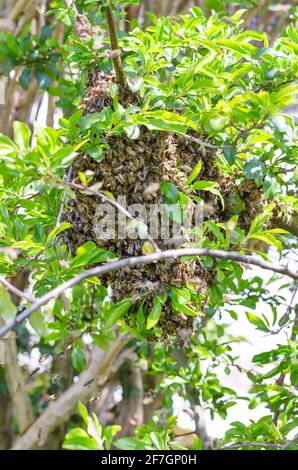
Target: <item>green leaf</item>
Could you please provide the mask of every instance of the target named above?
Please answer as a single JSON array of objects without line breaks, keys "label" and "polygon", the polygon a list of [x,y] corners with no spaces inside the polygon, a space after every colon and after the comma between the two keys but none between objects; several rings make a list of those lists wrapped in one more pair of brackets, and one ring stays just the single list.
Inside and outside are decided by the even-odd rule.
[{"label": "green leaf", "polygon": [[170,297],[172,301],[175,305],[179,305],[181,304],[183,305],[189,303],[191,299],[191,295],[189,291],[185,288],[184,289],[180,288],[180,289],[173,287],[171,287],[169,294]]},{"label": "green leaf", "polygon": [[275,177],[268,174],[265,177],[263,184],[263,188],[265,196],[268,198],[272,198],[275,196],[278,189],[278,184]]},{"label": "green leaf", "polygon": [[161,434],[156,432],[151,432],[149,436],[154,445],[155,449],[160,450],[165,450],[166,448],[163,441]]},{"label": "green leaf", "polygon": [[80,428],[75,428],[66,434],[65,439],[62,445],[63,449],[76,450],[98,450],[98,446],[96,440],[88,435],[87,432]]},{"label": "green leaf", "polygon": [[281,361],[280,363],[268,372],[262,376],[262,379],[268,379],[276,376],[288,368],[287,361]]},{"label": "green leaf", "polygon": [[297,390],[298,388],[298,369],[296,369],[292,371],[290,375],[290,379],[292,386],[296,388]]},{"label": "green leaf", "polygon": [[211,352],[207,349],[200,345],[195,345],[192,349],[192,351],[196,354],[198,354],[201,359],[207,359],[213,356]]},{"label": "green leaf", "polygon": [[113,443],[117,449],[124,450],[137,450],[144,449],[144,441],[141,439],[130,437],[125,437],[117,440]]},{"label": "green leaf", "polygon": [[78,248],[77,252],[77,256],[72,259],[70,263],[70,266],[72,269],[85,266],[92,264],[100,263],[114,258],[117,256],[113,253],[105,250],[105,249],[97,247],[94,242],[90,241],[84,244]]},{"label": "green leaf", "polygon": [[27,90],[29,87],[31,80],[31,68],[26,67],[19,78],[19,83],[23,89],[23,90]]},{"label": "green leaf", "polygon": [[53,240],[63,231],[73,226],[71,225],[73,224],[66,222],[62,222],[61,224],[50,232],[47,238],[46,245],[47,245]]},{"label": "green leaf", "polygon": [[188,382],[186,379],[177,375],[171,375],[165,378],[164,378],[160,384],[161,388],[166,388],[174,384],[184,384]]},{"label": "green leaf", "polygon": [[12,302],[10,295],[2,284],[0,284],[0,317],[1,317],[7,322],[14,319],[17,313],[17,309],[16,305]]},{"label": "green leaf", "polygon": [[164,131],[181,133],[185,133],[186,129],[186,127],[185,126],[180,124],[176,124],[172,122],[168,122],[161,119],[151,118],[149,118],[146,125],[150,130],[160,130]]},{"label": "green leaf", "polygon": [[215,183],[211,181],[200,180],[200,181],[195,182],[192,186],[193,189],[198,190],[207,190],[207,191],[216,186],[216,183]]},{"label": "green leaf", "polygon": [[257,329],[261,330],[262,331],[267,332],[269,331],[263,320],[258,317],[255,315],[249,312],[246,312],[246,316],[249,322],[257,327]]},{"label": "green leaf", "polygon": [[234,147],[229,142],[225,142],[223,145],[223,153],[226,160],[231,167],[235,162],[236,158],[236,152]]},{"label": "green leaf", "polygon": [[103,428],[103,432],[104,438],[106,442],[106,448],[108,449],[110,448],[112,443],[113,437],[121,431],[121,426],[117,425],[114,425],[110,426],[106,426]]},{"label": "green leaf", "polygon": [[217,196],[218,196],[221,202],[222,207],[224,210],[224,200],[220,191],[215,187],[217,183],[216,183],[209,181],[207,181],[201,180],[196,182],[192,185],[192,189],[194,189],[198,191],[208,191]]},{"label": "green leaf", "polygon": [[149,118],[162,119],[164,122],[169,124],[169,125],[173,124],[182,125],[188,126],[194,129],[197,129],[197,125],[190,119],[180,114],[170,112],[170,111],[161,110],[159,111],[151,111],[147,112],[142,115],[145,119]]},{"label": "green leaf", "polygon": [[228,209],[230,214],[235,215],[239,214],[244,210],[245,206],[238,192],[231,192],[228,197]]},{"label": "green leaf", "polygon": [[180,288],[180,289],[172,287],[170,290],[169,295],[171,299],[172,304],[175,309],[184,313],[189,316],[197,316],[197,312],[185,304],[189,303],[191,299],[191,295],[189,291],[185,288],[184,289]]},{"label": "green leaf", "polygon": [[78,346],[77,346],[72,350],[71,357],[72,363],[74,367],[78,373],[82,372],[86,367],[87,361],[86,362],[86,357],[84,353],[80,347]]},{"label": "green leaf", "polygon": [[197,312],[188,306],[187,305],[179,304],[179,308],[177,305],[177,309],[187,315],[190,316],[196,317],[197,316]]},{"label": "green leaf", "polygon": [[17,148],[13,141],[8,137],[2,134],[0,134],[0,157],[2,156],[6,156],[16,151],[17,149]]},{"label": "green leaf", "polygon": [[207,132],[211,134],[215,134],[219,132],[225,128],[227,126],[228,122],[228,118],[224,115],[217,114],[216,112],[209,112],[211,113],[207,113],[203,114],[202,120],[202,124],[204,128]]},{"label": "green leaf", "polygon": [[81,117],[80,121],[80,125],[81,129],[85,131],[94,125],[95,125],[99,123],[101,118],[100,113],[96,112],[95,112],[82,117]]},{"label": "green leaf", "polygon": [[117,98],[118,92],[118,88],[117,84],[116,84],[112,82],[110,82],[108,86],[109,91],[112,98]]},{"label": "green leaf", "polygon": [[51,158],[51,169],[64,168],[68,168],[75,158],[77,154],[74,150],[74,148],[70,145],[65,145],[65,146],[61,148],[57,151],[54,154]]},{"label": "green leaf", "polygon": [[161,192],[163,193],[164,201],[169,204],[174,204],[178,202],[180,193],[178,189],[174,184],[167,181],[163,181],[160,185]]},{"label": "green leaf", "polygon": [[279,108],[283,109],[287,106],[293,103],[298,92],[297,84],[286,84],[288,85],[283,85],[278,88],[277,90],[272,92],[270,96],[272,103]]},{"label": "green leaf", "polygon": [[45,337],[47,334],[47,329],[45,325],[45,319],[40,309],[39,309],[30,316],[29,320],[30,324],[36,333],[41,337]]},{"label": "green leaf", "polygon": [[225,239],[223,234],[218,226],[218,225],[211,221],[208,221],[204,223],[212,232],[216,237],[218,241],[222,244],[226,243],[225,242]]},{"label": "green leaf", "polygon": [[269,245],[274,246],[278,249],[282,249],[282,245],[280,241],[274,237],[271,233],[267,232],[261,232],[256,234],[248,236],[247,238],[250,239],[258,239],[268,244]]},{"label": "green leaf", "polygon": [[17,121],[14,121],[13,126],[14,135],[14,139],[19,149],[24,150],[30,147],[30,143],[31,133],[30,129],[25,123]]},{"label": "green leaf", "polygon": [[170,449],[175,450],[188,450],[188,448],[174,441],[170,441],[169,444],[170,445]]},{"label": "green leaf", "polygon": [[163,110],[159,110],[157,111],[153,111],[147,112],[142,114],[142,117],[146,119],[147,123],[146,125],[149,129],[154,130],[165,130],[171,132],[185,133],[187,126],[197,130],[196,124],[191,120],[182,115],[167,111]]},{"label": "green leaf", "polygon": [[248,236],[249,237],[260,232],[265,222],[271,217],[274,206],[275,205],[271,204],[264,208],[262,213],[258,214],[253,220],[249,231]]},{"label": "green leaf", "polygon": [[138,328],[138,329],[140,332],[144,332],[146,330],[146,326],[144,310],[144,305],[142,302],[138,308],[136,315],[136,320]]},{"label": "green leaf", "polygon": [[189,186],[192,182],[195,178],[196,179],[200,172],[202,167],[202,161],[200,160],[196,165],[189,175],[184,184],[185,187]]},{"label": "green leaf", "polygon": [[36,79],[40,88],[46,90],[50,87],[52,80],[48,73],[46,69],[36,69],[34,73]]},{"label": "green leaf", "polygon": [[133,301],[128,299],[124,299],[118,303],[110,308],[106,313],[107,320],[105,326],[108,330],[110,328],[128,312],[130,308],[133,304]]},{"label": "green leaf", "polygon": [[292,40],[293,41],[297,44],[298,44],[298,33],[296,29],[293,24],[291,24],[287,27],[286,31],[289,36]]},{"label": "green leaf", "polygon": [[85,149],[86,151],[95,161],[100,162],[104,159],[103,153],[103,149],[100,147],[93,146],[91,145],[87,145]]},{"label": "green leaf", "polygon": [[253,180],[258,184],[260,183],[264,167],[264,165],[258,158],[254,157],[252,159],[247,162],[244,166],[243,170],[245,178],[249,180]]},{"label": "green leaf", "polygon": [[78,410],[84,421],[87,426],[88,423],[88,411],[85,405],[80,401],[79,400],[78,406]]},{"label": "green leaf", "polygon": [[158,322],[160,318],[161,313],[164,302],[164,300],[157,296],[154,299],[152,308],[147,318],[146,327],[148,329],[152,329]]},{"label": "green leaf", "polygon": [[255,53],[256,47],[255,47],[248,43],[244,43],[243,41],[239,41],[232,39],[218,39],[220,40],[216,40],[216,45],[224,47],[228,49],[230,49],[238,54],[242,57],[250,57]]}]

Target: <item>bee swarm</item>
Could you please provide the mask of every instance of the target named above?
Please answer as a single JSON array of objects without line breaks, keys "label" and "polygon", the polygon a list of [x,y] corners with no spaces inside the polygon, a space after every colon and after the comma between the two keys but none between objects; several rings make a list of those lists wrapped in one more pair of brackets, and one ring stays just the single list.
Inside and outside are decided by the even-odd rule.
[{"label": "bee swarm", "polygon": [[[199,179],[217,181],[225,199],[233,186],[233,182],[219,173],[215,161],[214,150],[203,149],[196,143],[188,142],[184,137],[166,132],[151,131],[141,126],[139,138],[132,140],[123,134],[119,135],[107,136],[106,141],[109,147],[104,153],[104,160],[99,163],[86,153],[79,155],[74,162],[72,176],[74,181],[77,181],[79,172],[93,171],[94,177],[92,183],[102,182],[101,191],[109,191],[117,200],[117,196],[125,196],[127,205],[142,204],[149,210],[150,204],[160,204],[163,200],[159,187],[161,181],[168,181],[176,185],[178,189],[183,190],[183,184],[198,161],[203,160]],[[103,283],[112,287],[114,302],[130,297],[146,296],[147,311],[151,307],[154,296],[166,293],[171,286],[182,287],[196,279],[197,292],[205,293],[213,278],[213,272],[206,270],[198,261],[182,261],[168,259],[155,264],[124,269],[110,273],[103,278]],[[96,224],[100,223],[96,214],[98,204],[102,202],[98,197],[77,190],[64,214],[64,219],[72,223],[74,228],[67,230],[66,242],[74,255],[77,248],[87,241],[92,240],[98,245],[116,254],[118,258],[141,255],[144,240],[136,239],[116,239],[106,240],[98,239],[96,232]],[[105,106],[113,106],[108,86],[114,79],[113,75],[106,75],[102,72],[90,74],[82,105],[85,115],[95,112],[100,112]],[[163,314],[164,327],[175,332],[178,327],[185,329],[193,322],[190,316],[185,319],[179,316],[174,319],[167,302]],[[203,198],[206,204],[212,207],[212,218],[215,222],[222,221],[226,216],[217,197],[209,192],[201,191],[196,194]],[[119,101],[124,107],[140,101],[139,95],[134,95],[128,90],[119,89]],[[155,240],[160,250],[168,249],[170,245],[164,240]],[[246,197],[246,207],[249,202]],[[244,220],[246,227],[248,221]]]}]

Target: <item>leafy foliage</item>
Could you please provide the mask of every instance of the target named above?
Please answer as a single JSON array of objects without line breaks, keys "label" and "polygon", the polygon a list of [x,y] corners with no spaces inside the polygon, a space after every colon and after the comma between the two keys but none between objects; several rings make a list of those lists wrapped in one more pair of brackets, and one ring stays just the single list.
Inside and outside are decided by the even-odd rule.
[{"label": "leafy foliage", "polygon": [[[175,18],[156,18],[151,14],[152,23],[146,30],[136,25],[131,32],[119,38],[128,87],[141,98],[125,107],[120,103],[118,86],[111,82],[109,88],[111,103],[99,112],[84,114],[78,108],[90,71],[112,72],[113,63],[105,38],[82,38],[74,34],[75,16],[73,10],[58,5],[46,13],[65,25],[65,40],[62,45],[55,37],[53,28],[47,23],[39,36],[31,34],[27,24],[17,36],[6,32],[0,34],[0,59],[6,76],[17,67],[22,69],[18,82],[25,91],[34,76],[39,88],[58,98],[57,106],[64,111],[57,129],[35,125],[33,130],[24,122],[14,121],[12,137],[0,134],[0,274],[9,279],[24,271],[30,272],[30,288],[35,296],[41,296],[89,267],[115,259],[115,254],[89,241],[80,246],[73,256],[67,251],[63,236],[73,225],[60,219],[61,205],[73,198],[74,192],[65,182],[65,172],[80,153],[87,154],[100,165],[110,137],[124,135],[133,140],[138,139],[142,127],[154,132],[174,133],[206,150],[211,149],[219,172],[233,182],[233,191],[225,192],[219,183],[202,175],[202,161],[200,157],[180,188],[170,181],[162,181],[160,189],[171,220],[179,217],[173,206],[182,210],[186,200],[201,202],[206,194],[216,200],[224,219],[205,217],[200,241],[195,246],[213,249],[251,251],[267,259],[271,255],[281,258],[293,253],[294,238],[285,229],[271,224],[280,209],[290,218],[297,210],[295,165],[297,161],[297,122],[291,111],[297,93],[298,51],[298,35],[293,25],[289,26],[271,46],[266,33],[241,29],[243,10],[238,10],[228,21],[225,15],[213,15],[207,18],[199,7],[192,8],[188,14]],[[230,408],[243,401],[251,411],[259,406],[266,409],[266,415],[248,425],[239,421],[231,423],[230,428],[216,446],[225,447],[250,443],[282,446],[291,438],[298,423],[297,410],[298,365],[297,360],[297,314],[294,297],[289,301],[296,287],[274,275],[265,280],[252,270],[248,280],[243,266],[233,261],[205,258],[200,261],[204,270],[214,276],[206,294],[190,282],[183,288],[171,287],[166,295],[154,295],[151,311],[146,311],[142,302],[136,303],[133,296],[112,304],[107,286],[94,276],[69,290],[31,316],[30,327],[22,324],[20,346],[25,351],[27,328],[37,336],[38,347],[43,354],[58,354],[67,344],[74,373],[79,374],[87,368],[88,350],[85,339],[105,350],[120,333],[129,333],[129,345],[136,353],[135,368],[143,373],[144,381],[153,381],[154,393],[161,398],[161,410],[152,412],[149,421],[136,429],[135,436],[115,438],[120,429],[118,425],[100,425],[95,412],[89,417],[87,408],[81,402],[78,407],[85,428],[75,427],[67,432],[63,445],[66,449],[109,449],[112,444],[119,449],[148,449],[163,450],[185,448],[175,440],[176,420],[173,416],[175,394],[192,404],[196,403],[212,417],[227,419]],[[245,314],[248,326],[268,335],[288,331],[287,340],[270,351],[263,351],[252,358],[253,370],[243,371],[233,347],[246,339],[228,334],[228,322],[235,322]],[[180,350],[175,343],[163,345],[161,323],[167,302],[174,318],[193,319],[193,328]],[[222,370],[228,376],[235,367],[246,375],[251,385],[249,396],[242,396],[219,379]],[[3,285],[0,289],[0,316],[6,323],[29,303],[25,298],[17,309]],[[250,218],[248,228],[241,221],[254,204],[247,206],[246,193],[240,189],[248,185],[263,198],[262,210]],[[94,2],[85,2],[78,4],[92,23],[104,25],[104,8],[100,8],[94,17]],[[37,381],[30,392],[37,415],[43,410],[42,394]],[[80,182],[85,186],[93,186],[93,173],[80,173]],[[38,376],[45,390],[52,391],[44,370]],[[200,449],[205,446],[198,434],[191,447]],[[297,449],[297,441],[286,444],[288,449]],[[123,1],[112,4],[120,13]]]}]

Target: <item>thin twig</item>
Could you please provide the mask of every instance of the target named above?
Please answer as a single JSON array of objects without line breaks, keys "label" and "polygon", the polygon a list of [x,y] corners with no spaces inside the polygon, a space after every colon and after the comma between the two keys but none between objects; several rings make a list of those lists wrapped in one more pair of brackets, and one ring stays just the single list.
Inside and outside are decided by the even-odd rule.
[{"label": "thin twig", "polygon": [[[284,383],[285,378],[285,374],[282,372],[277,379],[275,383],[277,386],[282,387]],[[280,412],[280,407],[278,407],[276,411],[275,411],[273,415],[272,421],[276,426],[277,424],[278,419]]]},{"label": "thin twig", "polygon": [[65,3],[67,7],[72,9],[76,15],[78,15],[78,11],[73,0],[65,0]]},{"label": "thin twig", "polygon": [[273,448],[279,450],[284,450],[297,441],[298,435],[297,435],[292,439],[287,440],[284,444],[270,443],[250,442],[244,442],[237,444],[233,444],[233,445],[220,448],[219,450],[230,450],[242,448],[255,447],[261,447],[269,449],[269,448]]},{"label": "thin twig", "polygon": [[[58,227],[61,221],[63,214],[66,201],[66,191],[64,191],[63,194],[60,208],[56,223],[56,227]],[[72,175],[73,166],[71,165],[68,170],[64,183],[69,183],[71,179]]]},{"label": "thin twig", "polygon": [[100,266],[95,267],[80,273],[36,300],[30,307],[26,309],[12,321],[8,322],[4,327],[0,328],[0,338],[9,331],[29,317],[30,315],[51,300],[59,297],[64,291],[93,276],[98,276],[128,267],[133,267],[155,263],[167,259],[175,259],[186,256],[201,257],[209,257],[229,260],[254,265],[263,269],[286,275],[294,279],[298,279],[298,272],[288,266],[282,265],[275,263],[271,263],[252,255],[244,255],[237,252],[232,252],[221,250],[211,250],[204,248],[186,248],[182,249],[176,249],[157,252],[147,255],[125,258],[115,261],[106,263]]},{"label": "thin twig", "polygon": [[[286,311],[284,314],[281,318],[282,319],[288,316],[292,307],[292,305],[296,296],[296,294],[298,290],[298,285],[297,285],[294,290],[289,304],[288,303]],[[277,330],[270,330],[270,332],[268,335],[264,335],[266,336],[279,334],[288,324],[290,322],[286,322],[280,326]],[[294,340],[296,338],[290,338]],[[281,303],[280,304],[281,306]]]},{"label": "thin twig", "polygon": [[204,147],[212,149],[219,149],[220,147],[221,146],[214,145],[192,136],[188,134],[182,133],[178,133],[187,140],[195,143],[201,146],[202,147]]},{"label": "thin twig", "polygon": [[7,289],[8,290],[18,297],[21,298],[23,298],[30,302],[35,302],[37,299],[33,296],[25,292],[20,290],[17,288],[6,279],[4,277],[0,276],[0,283],[2,283]]},{"label": "thin twig", "polygon": [[110,41],[112,52],[111,56],[115,70],[116,78],[117,83],[118,83],[124,87],[126,86],[125,78],[122,65],[121,54],[118,43],[117,30],[115,21],[111,6],[109,5],[107,6],[106,15],[107,23],[109,31]]},{"label": "thin twig", "polygon": [[192,430],[194,431],[190,431],[182,434],[175,434],[174,432],[174,436],[175,438],[186,437],[192,435],[198,436],[197,435],[196,430]]}]

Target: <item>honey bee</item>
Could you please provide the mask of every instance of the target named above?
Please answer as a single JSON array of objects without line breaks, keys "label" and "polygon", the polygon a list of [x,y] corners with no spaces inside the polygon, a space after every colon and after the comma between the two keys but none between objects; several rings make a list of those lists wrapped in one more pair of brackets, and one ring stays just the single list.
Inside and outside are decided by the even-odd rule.
[{"label": "honey bee", "polygon": [[37,367],[29,374],[30,376],[31,377],[37,373],[40,369],[40,367]]},{"label": "honey bee", "polygon": [[45,402],[46,403],[51,402],[49,401],[53,401],[57,399],[57,394],[51,394],[51,396],[50,394]]},{"label": "honey bee", "polygon": [[58,383],[61,379],[62,378],[60,374],[54,374],[51,379],[51,382],[54,384]]},{"label": "honey bee", "polygon": [[93,383],[95,379],[93,378],[84,383],[84,387],[88,387]]}]

